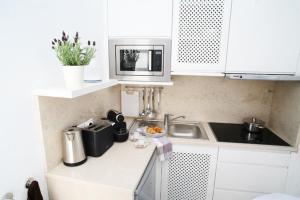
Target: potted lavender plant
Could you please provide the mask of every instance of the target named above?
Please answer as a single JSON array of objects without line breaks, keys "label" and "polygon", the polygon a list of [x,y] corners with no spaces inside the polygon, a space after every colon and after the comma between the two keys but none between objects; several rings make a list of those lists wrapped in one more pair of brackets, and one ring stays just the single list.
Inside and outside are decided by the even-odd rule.
[{"label": "potted lavender plant", "polygon": [[95,53],[95,46],[96,44],[94,40],[92,43],[88,40],[88,45],[85,47],[81,47],[81,43],[79,41],[79,35],[77,31],[73,41],[69,40],[69,36],[63,30],[61,40],[55,38],[52,42],[52,49],[54,49],[59,60],[63,66],[62,68],[66,87],[70,89],[74,89],[82,86],[83,81],[84,69],[85,66],[89,65],[89,64]]}]

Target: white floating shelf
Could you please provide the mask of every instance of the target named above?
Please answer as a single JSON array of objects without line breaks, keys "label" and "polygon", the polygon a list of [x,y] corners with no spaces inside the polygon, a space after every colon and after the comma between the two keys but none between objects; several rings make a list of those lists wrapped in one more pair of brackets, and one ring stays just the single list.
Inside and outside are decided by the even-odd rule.
[{"label": "white floating shelf", "polygon": [[94,92],[110,87],[114,86],[119,84],[117,80],[105,80],[107,81],[103,81],[96,83],[84,83],[82,87],[77,89],[71,90],[64,87],[51,87],[43,89],[39,89],[34,92],[35,95],[38,96],[54,97],[65,98],[75,98],[84,95]]},{"label": "white floating shelf", "polygon": [[172,86],[173,84],[173,82],[149,82],[133,81],[118,81],[119,84],[124,85],[139,85],[154,86]]}]

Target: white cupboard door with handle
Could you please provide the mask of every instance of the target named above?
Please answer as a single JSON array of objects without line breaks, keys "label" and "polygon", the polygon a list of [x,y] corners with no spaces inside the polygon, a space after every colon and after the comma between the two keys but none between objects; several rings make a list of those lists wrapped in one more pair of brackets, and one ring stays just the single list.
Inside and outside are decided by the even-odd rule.
[{"label": "white cupboard door with handle", "polygon": [[108,23],[109,37],[165,37],[170,38],[172,29],[172,0],[108,0]]},{"label": "white cupboard door with handle", "polygon": [[172,70],[173,74],[182,74],[193,75],[209,73],[225,73],[225,67],[226,53],[230,16],[231,0],[173,0],[173,20],[172,43]]},{"label": "white cupboard door with handle", "polygon": [[227,73],[244,73],[267,74],[295,74],[299,60],[300,50],[300,0],[233,0],[232,3],[230,27],[229,36],[227,57],[226,70]]}]

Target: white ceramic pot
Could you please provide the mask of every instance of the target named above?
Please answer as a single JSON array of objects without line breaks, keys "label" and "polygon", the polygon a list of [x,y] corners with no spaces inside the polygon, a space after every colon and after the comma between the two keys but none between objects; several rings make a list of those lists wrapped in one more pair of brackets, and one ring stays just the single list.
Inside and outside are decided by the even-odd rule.
[{"label": "white ceramic pot", "polygon": [[81,87],[83,83],[84,71],[84,67],[86,66],[63,66],[63,71],[65,83],[66,88],[71,89],[76,89]]}]

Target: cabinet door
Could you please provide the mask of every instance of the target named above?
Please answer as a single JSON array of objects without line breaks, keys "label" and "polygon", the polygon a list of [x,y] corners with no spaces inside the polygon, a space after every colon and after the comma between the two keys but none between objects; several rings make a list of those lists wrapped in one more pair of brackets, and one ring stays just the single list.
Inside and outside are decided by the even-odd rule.
[{"label": "cabinet door", "polygon": [[172,54],[172,68],[173,74],[187,74],[216,73],[224,73],[225,69],[226,47],[227,47],[228,29],[230,16],[231,0],[174,0],[173,7],[173,11]]},{"label": "cabinet door", "polygon": [[300,0],[233,0],[232,5],[229,38],[226,71],[228,73],[249,73],[272,74],[295,74],[300,52]]},{"label": "cabinet door", "polygon": [[162,169],[162,189],[161,194],[162,200],[181,200],[192,199],[211,200],[213,195],[213,190],[215,171],[217,159],[217,152],[218,148],[216,147],[195,146],[191,145],[174,145],[173,150],[173,155],[172,159],[168,162],[164,162]]},{"label": "cabinet door", "polygon": [[288,168],[286,167],[282,167],[263,165],[242,164],[236,163],[224,163],[222,162],[217,164],[217,169],[215,185],[216,189],[223,189],[245,191],[251,192],[266,193],[285,192],[287,176]]},{"label": "cabinet door", "polygon": [[172,17],[172,0],[112,0],[108,0],[108,21],[109,37],[114,37],[171,37]]},{"label": "cabinet door", "polygon": [[264,193],[257,193],[241,191],[229,190],[215,189],[214,191],[214,195],[213,200],[252,200],[257,197],[260,196],[264,195]]}]

